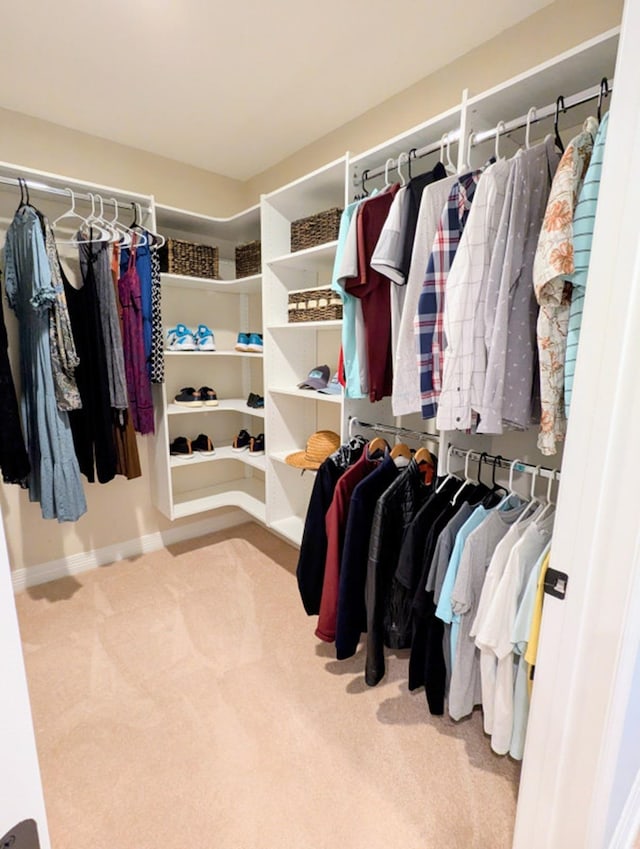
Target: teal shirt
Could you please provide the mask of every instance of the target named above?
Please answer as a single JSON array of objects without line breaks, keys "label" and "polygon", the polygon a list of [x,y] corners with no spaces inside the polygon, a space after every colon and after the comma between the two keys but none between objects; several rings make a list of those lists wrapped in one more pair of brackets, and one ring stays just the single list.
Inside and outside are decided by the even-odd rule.
[{"label": "teal shirt", "polygon": [[590,162],[575,211],[573,225],[574,259],[574,272],[569,278],[573,284],[567,336],[567,346],[565,358],[565,409],[567,418],[569,417],[578,345],[580,333],[593,234],[607,131],[609,112],[603,118],[596,136]]}]

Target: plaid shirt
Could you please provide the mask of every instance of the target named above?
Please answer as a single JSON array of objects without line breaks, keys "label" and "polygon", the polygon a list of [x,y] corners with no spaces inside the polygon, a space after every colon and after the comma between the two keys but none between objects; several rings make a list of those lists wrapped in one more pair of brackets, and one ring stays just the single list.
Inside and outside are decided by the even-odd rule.
[{"label": "plaid shirt", "polygon": [[443,357],[446,345],[444,333],[444,311],[446,282],[469,212],[477,184],[482,172],[478,170],[464,175],[452,186],[439,223],[421,291],[414,327],[418,342],[418,361],[423,419],[435,418],[437,411],[437,404],[442,385]]}]

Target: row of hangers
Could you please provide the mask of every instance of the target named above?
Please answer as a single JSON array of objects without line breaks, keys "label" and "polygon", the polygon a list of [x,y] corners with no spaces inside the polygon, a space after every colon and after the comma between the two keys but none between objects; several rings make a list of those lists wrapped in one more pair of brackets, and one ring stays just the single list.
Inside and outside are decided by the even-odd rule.
[{"label": "row of hangers", "polygon": [[[384,171],[385,189],[389,188],[391,184],[390,175],[392,167],[397,173],[402,188],[412,179],[411,166],[412,159],[416,158],[418,148],[413,148],[408,152],[401,152],[398,156],[397,161],[391,157],[386,160]],[[458,170],[451,158],[451,134],[447,132],[441,138],[439,147],[430,152],[439,152],[439,160],[450,175],[455,174]],[[559,121],[561,113],[566,114],[568,108],[565,104],[565,97],[561,95],[556,98],[554,120],[554,141],[559,150],[564,151],[564,146],[560,133]],[[531,145],[530,133],[532,124],[536,123],[539,119],[536,107],[531,107],[527,113],[525,127],[525,148],[529,149]],[[600,83],[597,108],[598,123],[602,118],[602,108],[604,99],[610,95],[610,89],[608,79],[603,77]],[[500,139],[502,135],[508,134],[518,128],[513,128],[507,131],[507,124],[502,120],[495,126],[495,157],[497,161],[500,157]],[[370,196],[365,186],[369,176],[369,169],[365,169],[361,177],[361,192],[355,196],[355,200],[360,200]],[[467,151],[465,168],[469,167],[471,148],[474,143],[475,135],[472,130],[467,137]],[[402,172],[402,165],[406,157],[408,178]]]},{"label": "row of hangers", "polygon": [[[131,224],[127,225],[120,220],[120,212],[121,206],[116,199],[112,197],[105,200],[100,194],[88,192],[91,204],[91,212],[85,217],[76,208],[76,195],[73,190],[67,187],[72,206],[55,219],[51,225],[54,236],[59,222],[72,220],[79,223],[72,229],[88,232],[93,238],[80,241],[74,238],[68,239],[56,239],[57,243],[76,246],[80,244],[106,242],[117,243],[120,247],[143,246],[149,244],[160,249],[166,242],[165,237],[160,234],[150,231],[148,227],[142,228],[142,209],[139,203],[131,202],[133,217]],[[19,209],[31,205],[27,181],[20,177],[17,179],[21,194]],[[114,218],[106,218],[104,209],[105,203],[111,203],[114,208]]]}]

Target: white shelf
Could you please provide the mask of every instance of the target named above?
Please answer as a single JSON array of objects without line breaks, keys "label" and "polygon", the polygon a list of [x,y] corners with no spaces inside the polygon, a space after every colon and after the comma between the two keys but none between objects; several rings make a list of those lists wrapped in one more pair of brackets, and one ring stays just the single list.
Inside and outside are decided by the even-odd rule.
[{"label": "white shelf", "polygon": [[188,458],[184,458],[180,456],[170,456],[170,466],[172,469],[179,468],[186,468],[204,463],[232,460],[237,461],[257,469],[264,472],[266,465],[266,459],[264,454],[255,456],[251,454],[248,449],[242,452],[236,452],[229,446],[216,447],[215,454],[210,456],[200,454],[196,452]]},{"label": "white shelf", "polygon": [[270,325],[266,328],[271,331],[275,331],[299,329],[314,329],[318,330],[327,329],[340,329],[342,326],[342,319],[337,319],[335,320],[312,321],[306,322],[294,322],[283,324]]},{"label": "white shelf", "polygon": [[170,351],[164,350],[164,357],[185,357],[191,355],[199,357],[245,357],[258,359],[263,357],[263,353],[246,352],[231,350],[209,351],[200,351],[196,350],[190,351]]},{"label": "white shelf", "polygon": [[344,202],[344,189],[346,156],[341,157],[294,181],[271,192],[264,196],[266,203],[275,209],[290,222],[335,207],[343,208]]},{"label": "white shelf", "polygon": [[260,238],[260,205],[255,205],[235,215],[226,218],[209,216],[184,210],[179,208],[157,203],[156,208],[157,225],[160,230],[164,229],[175,230],[211,238],[234,242],[238,244]]},{"label": "white shelf", "polygon": [[326,270],[331,271],[334,264],[337,240],[303,250],[283,255],[267,261],[270,268],[276,271],[281,268],[290,269],[315,271]]},{"label": "white shelf", "polygon": [[162,286],[197,291],[230,294],[259,294],[261,290],[262,274],[257,274],[233,280],[218,280],[163,273],[161,275]]},{"label": "white shelf", "polygon": [[207,406],[197,407],[186,407],[174,403],[170,403],[167,408],[167,415],[200,414],[222,412],[236,412],[252,416],[253,417],[264,419],[264,408],[258,409],[248,407],[243,399],[221,399],[216,407]]},{"label": "white shelf", "polygon": [[296,546],[300,546],[303,534],[304,526],[304,519],[298,516],[291,516],[286,518],[278,520],[270,524],[270,528],[277,533]]},{"label": "white shelf", "polygon": [[262,482],[251,478],[242,478],[237,480],[227,481],[218,485],[176,494],[173,509],[174,518],[180,518],[223,507],[232,506],[239,507],[262,523],[266,523],[266,515],[264,499],[264,486]]},{"label": "white shelf", "polygon": [[333,395],[321,393],[314,390],[303,390],[296,387],[292,388],[285,388],[272,387],[268,390],[273,394],[289,396],[299,398],[306,400],[335,404],[341,404],[343,395]]},{"label": "white shelf", "polygon": [[[294,453],[304,450],[304,448],[298,448],[294,447],[286,451],[277,452],[273,452],[269,454],[269,458],[274,461],[287,465],[290,468],[294,469],[297,467],[291,466],[286,462],[286,457]],[[305,472],[307,474],[316,474],[316,470],[306,469]]]}]

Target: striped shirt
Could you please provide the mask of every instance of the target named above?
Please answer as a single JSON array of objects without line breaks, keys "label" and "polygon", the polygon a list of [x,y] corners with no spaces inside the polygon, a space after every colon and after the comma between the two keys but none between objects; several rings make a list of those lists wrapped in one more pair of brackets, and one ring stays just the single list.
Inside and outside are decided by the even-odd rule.
[{"label": "striped shirt", "polygon": [[414,326],[418,342],[421,403],[423,419],[435,418],[442,380],[443,358],[445,346],[444,327],[445,288],[449,272],[461,238],[481,172],[477,170],[461,176],[451,189],[437,229],[419,300]]},{"label": "striped shirt", "polygon": [[574,261],[575,269],[572,277],[573,289],[569,317],[564,377],[565,381],[565,411],[568,418],[573,386],[575,367],[581,324],[597,204],[608,123],[608,112],[603,118],[596,138],[590,163],[574,216]]}]

